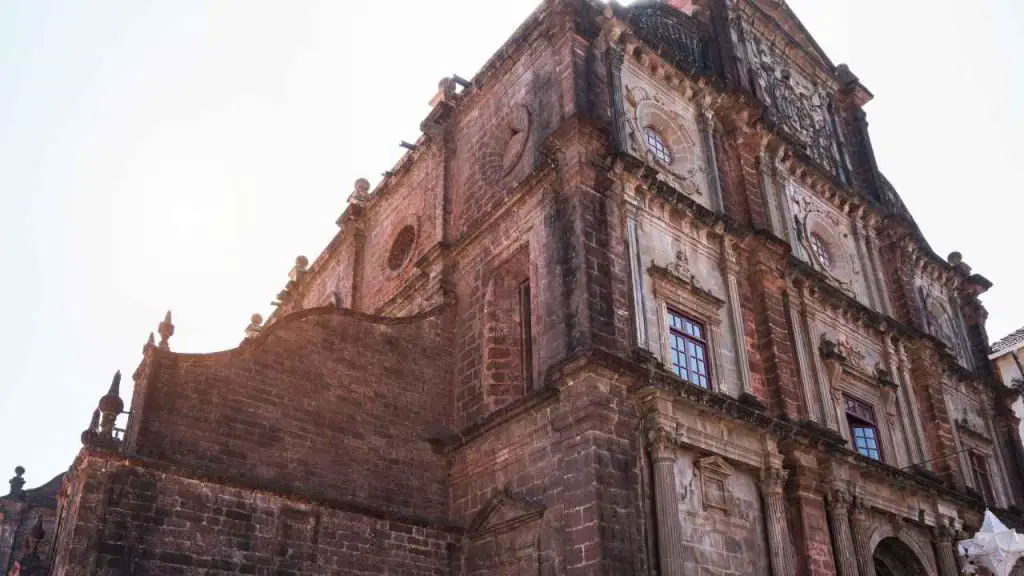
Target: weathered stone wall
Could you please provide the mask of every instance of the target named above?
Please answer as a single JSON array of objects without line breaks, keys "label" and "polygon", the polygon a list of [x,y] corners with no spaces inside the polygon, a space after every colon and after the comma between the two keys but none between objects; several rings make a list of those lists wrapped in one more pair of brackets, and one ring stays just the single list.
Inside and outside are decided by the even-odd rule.
[{"label": "weathered stone wall", "polygon": [[155,351],[159,367],[138,391],[145,401],[128,426],[136,453],[228,480],[239,479],[311,495],[341,495],[364,504],[426,515],[442,515],[447,503],[444,465],[427,444],[430,436],[448,429],[451,400],[447,359],[450,348],[441,313],[401,320],[369,317],[331,308],[311,309],[283,319],[241,349],[210,355],[182,355],[165,358]]},{"label": "weathered stone wall", "polygon": [[457,540],[453,533],[420,524],[379,518],[329,503],[298,499],[276,493],[160,471],[134,461],[86,455],[79,468],[77,531],[69,536],[70,547],[57,560],[54,571],[56,576],[135,574],[165,574],[198,575],[212,571],[243,574],[345,574],[362,575],[390,573],[417,576],[450,575],[451,547]]},{"label": "weathered stone wall", "polygon": [[760,492],[755,475],[745,470],[739,470],[721,479],[708,472],[701,474],[695,453],[687,450],[680,450],[676,462],[676,481],[681,500],[679,514],[686,551],[684,566],[685,573],[709,572],[723,575],[766,576],[770,574]]}]

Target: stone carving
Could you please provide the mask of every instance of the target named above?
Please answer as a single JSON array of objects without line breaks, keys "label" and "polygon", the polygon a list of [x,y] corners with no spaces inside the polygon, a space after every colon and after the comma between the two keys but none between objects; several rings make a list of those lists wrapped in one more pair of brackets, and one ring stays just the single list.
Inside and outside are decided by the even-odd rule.
[{"label": "stone carving", "polygon": [[791,208],[796,239],[807,256],[807,260],[817,269],[829,276],[848,294],[855,295],[852,282],[854,276],[860,274],[850,249],[850,238],[847,223],[836,214],[795,183],[791,182],[787,185]]},{"label": "stone carving", "polygon": [[[625,109],[628,138],[628,146],[633,154],[662,169],[660,175],[669,184],[685,194],[692,196],[704,196],[703,184],[707,168],[700,150],[700,146],[693,133],[695,128],[693,119],[685,117],[676,111],[677,106],[667,104],[661,95],[642,86],[633,85],[625,88]],[[668,150],[669,159],[667,163],[658,158],[646,145],[644,133],[644,128],[651,128],[661,135]]]},{"label": "stone carving", "polygon": [[767,115],[775,124],[799,143],[802,152],[835,175],[840,175],[839,169],[837,139],[833,122],[833,103],[827,88],[817,84],[795,68],[773,44],[754,31],[748,29],[744,31],[752,61],[746,63],[755,94],[767,107]]},{"label": "stone carving", "polygon": [[729,503],[732,497],[727,484],[728,479],[734,472],[734,468],[719,456],[709,456],[698,461],[697,466],[701,475],[702,497],[704,509],[718,509],[728,513],[730,509]]},{"label": "stone carving", "polygon": [[245,335],[246,339],[254,339],[262,330],[263,318],[260,314],[256,313],[251,316],[250,323],[245,330]]},{"label": "stone carving", "polygon": [[172,322],[171,310],[168,310],[165,315],[164,321],[160,323],[158,327],[158,332],[161,338],[158,347],[163,350],[169,350],[169,339],[174,333],[175,328]]},{"label": "stone carving", "polygon": [[764,492],[770,494],[782,493],[785,484],[789,476],[789,470],[782,468],[770,467],[763,470],[761,476],[761,487]]},{"label": "stone carving", "polygon": [[507,138],[502,151],[502,177],[508,176],[519,162],[525,149],[529,134],[530,122],[530,113],[528,108],[520,103],[511,107],[505,119],[505,127]]},{"label": "stone carving", "polygon": [[696,285],[695,278],[690,266],[688,253],[685,247],[677,240],[673,240],[674,260],[669,264],[668,269],[671,273],[678,277],[688,281],[692,284]]}]

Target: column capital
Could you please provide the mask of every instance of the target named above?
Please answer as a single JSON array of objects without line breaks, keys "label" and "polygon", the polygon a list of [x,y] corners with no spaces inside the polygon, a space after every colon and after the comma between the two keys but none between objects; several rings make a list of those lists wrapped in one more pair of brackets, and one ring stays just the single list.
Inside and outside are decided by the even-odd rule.
[{"label": "column capital", "polygon": [[761,474],[761,488],[767,494],[781,494],[790,473],[789,470],[779,467],[771,467],[762,469]]},{"label": "column capital", "polygon": [[848,513],[853,502],[853,498],[849,492],[841,488],[835,487],[830,490],[826,496],[827,502],[831,511],[836,512]]},{"label": "column capital", "polygon": [[951,544],[957,535],[957,531],[955,527],[948,523],[943,523],[932,528],[933,539],[940,544]]},{"label": "column capital", "polygon": [[648,447],[650,451],[652,459],[656,461],[674,460],[676,456],[675,451],[675,440],[672,434],[664,427],[659,427],[648,432]]}]

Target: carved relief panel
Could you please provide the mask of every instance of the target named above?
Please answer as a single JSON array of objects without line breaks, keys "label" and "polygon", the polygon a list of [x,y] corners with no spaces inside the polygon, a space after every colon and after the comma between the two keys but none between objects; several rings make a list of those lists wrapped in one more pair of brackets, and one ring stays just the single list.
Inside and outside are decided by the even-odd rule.
[{"label": "carved relief panel", "polygon": [[793,230],[794,253],[813,267],[824,274],[840,289],[867,306],[871,305],[860,255],[861,249],[856,240],[849,217],[791,180],[786,183],[786,194],[793,220],[790,224]]},{"label": "carved relief panel", "polygon": [[742,69],[746,71],[753,92],[767,107],[767,115],[779,128],[793,139],[803,153],[835,175],[842,177],[836,125],[834,121],[834,106],[831,87],[814,79],[796,66],[783,54],[781,50],[749,25],[743,24],[735,35],[743,46],[737,51]]},{"label": "carved relief panel", "polygon": [[701,458],[686,450],[681,450],[676,465],[677,488],[679,492],[680,516],[684,546],[694,552],[685,555],[683,574],[711,573],[727,575],[768,576],[767,537],[765,533],[761,499],[753,473],[742,469],[736,469],[722,457],[714,455]]},{"label": "carved relief panel", "polygon": [[706,207],[712,207],[707,187],[708,165],[701,145],[698,121],[698,110],[693,102],[685,100],[649,77],[631,63],[626,63],[622,68],[623,110],[626,116],[627,148],[630,153],[658,169],[660,177],[670,185]]},{"label": "carved relief panel", "polygon": [[956,356],[961,365],[970,368],[971,364],[962,321],[957,309],[953,306],[948,289],[932,279],[916,276],[914,280],[921,328],[941,341],[947,347],[948,351]]}]

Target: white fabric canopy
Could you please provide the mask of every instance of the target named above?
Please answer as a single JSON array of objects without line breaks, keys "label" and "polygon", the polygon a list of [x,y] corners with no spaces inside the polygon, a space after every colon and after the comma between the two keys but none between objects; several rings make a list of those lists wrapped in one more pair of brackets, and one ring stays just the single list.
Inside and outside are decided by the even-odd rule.
[{"label": "white fabric canopy", "polygon": [[1024,556],[1024,536],[1008,528],[990,511],[986,510],[982,527],[971,539],[963,540],[958,543],[958,551],[965,561],[965,573],[974,574],[978,573],[977,567],[984,567],[994,576],[1008,576],[1020,558]]}]

